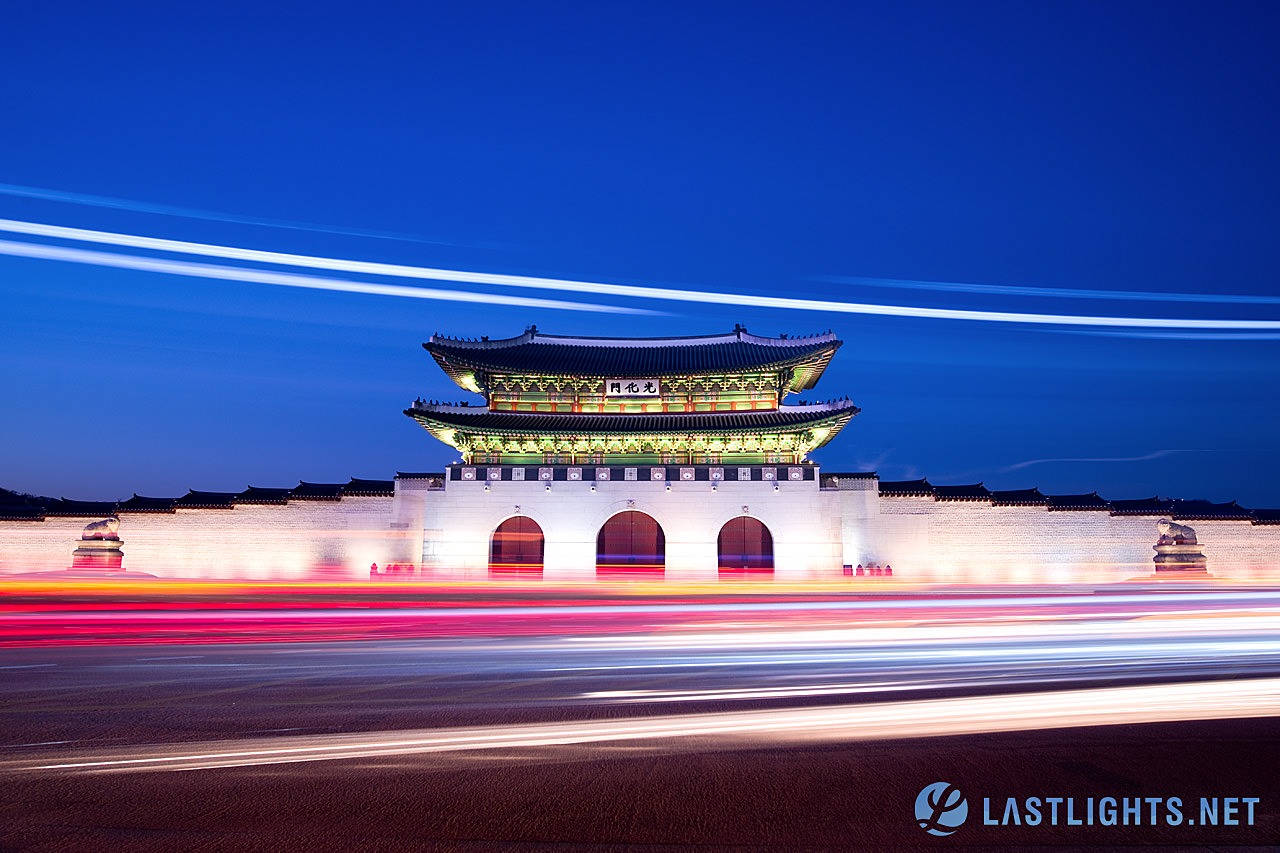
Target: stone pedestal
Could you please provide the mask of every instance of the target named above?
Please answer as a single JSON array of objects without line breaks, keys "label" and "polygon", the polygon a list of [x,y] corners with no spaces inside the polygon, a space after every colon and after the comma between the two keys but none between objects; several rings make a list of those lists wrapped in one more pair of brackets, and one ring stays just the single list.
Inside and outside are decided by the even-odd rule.
[{"label": "stone pedestal", "polygon": [[1203,546],[1197,543],[1158,544],[1152,547],[1157,553],[1153,560],[1157,576],[1164,577],[1207,574],[1207,559],[1203,553]]},{"label": "stone pedestal", "polygon": [[123,554],[122,549],[123,541],[119,539],[82,539],[73,553],[72,570],[107,571],[122,571]]}]

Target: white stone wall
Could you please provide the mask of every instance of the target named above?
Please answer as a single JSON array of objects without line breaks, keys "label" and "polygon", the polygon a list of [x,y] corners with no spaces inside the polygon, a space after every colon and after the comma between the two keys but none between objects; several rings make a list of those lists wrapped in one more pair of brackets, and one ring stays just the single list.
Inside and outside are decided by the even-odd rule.
[{"label": "white stone wall", "polygon": [[[233,509],[180,509],[173,513],[121,513],[119,517],[125,569],[170,578],[297,580],[323,578],[368,579],[370,565],[375,562],[381,567],[398,560],[411,561],[417,558],[419,537],[416,531],[389,531],[392,497],[345,497],[338,501],[291,501],[284,505],[240,505]],[[84,525],[95,519],[51,517],[42,522],[0,521],[0,573],[8,574],[67,569]]]},{"label": "white stone wall", "polygon": [[[1030,583],[1113,582],[1152,575],[1157,516],[1112,516],[1106,511],[1050,511],[1042,506],[1000,507],[977,501],[936,501],[932,498],[880,497],[877,512],[864,519],[855,562],[893,566],[895,577],[932,582]],[[1280,527],[1255,525],[1248,521],[1189,520],[1205,550],[1211,575],[1244,580],[1280,578]]]},{"label": "white stone wall", "polygon": [[[1107,583],[1151,575],[1156,517],[1114,517],[1105,511],[1050,511],[1043,507],[993,507],[989,503],[880,496],[873,478],[840,478],[839,487],[819,489],[819,480],[765,482],[708,481],[552,481],[499,481],[447,481],[443,490],[427,479],[397,479],[395,497],[345,497],[338,501],[291,501],[285,505],[243,505],[231,510],[179,510],[174,513],[121,513],[125,569],[167,577],[266,579],[368,578],[370,564],[414,566],[423,576],[477,580],[487,578],[490,535],[502,521],[518,513],[536,520],[545,534],[545,579],[556,581],[589,581],[595,578],[596,536],[608,517],[631,508],[646,512],[662,525],[666,538],[668,580],[709,582],[717,578],[716,536],[727,521],[744,513],[760,520],[773,534],[777,580],[840,578],[842,565],[890,565],[896,579],[948,583]],[[1243,580],[1280,578],[1280,526],[1258,526],[1246,521],[1192,521],[1214,576]],[[0,521],[0,575],[66,569],[87,518],[50,518],[42,522]]]},{"label": "white stone wall", "polygon": [[714,581],[718,576],[717,539],[722,525],[743,513],[756,518],[769,529],[774,539],[776,578],[788,580],[812,579],[839,571],[841,549],[839,520],[813,480],[772,482],[721,482],[691,481],[496,481],[488,482],[450,480],[439,500],[427,500],[424,521],[424,575],[476,579],[487,577],[490,535],[502,521],[519,513],[537,522],[545,535],[545,580],[589,581],[595,578],[597,534],[611,515],[632,509],[647,513],[662,526],[666,541],[666,579],[680,581]]}]

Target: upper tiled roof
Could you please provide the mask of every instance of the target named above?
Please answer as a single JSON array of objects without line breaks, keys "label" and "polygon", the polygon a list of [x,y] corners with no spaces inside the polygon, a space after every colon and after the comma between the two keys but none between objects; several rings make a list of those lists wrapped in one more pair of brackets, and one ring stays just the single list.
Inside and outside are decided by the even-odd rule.
[{"label": "upper tiled roof", "polygon": [[1110,503],[1095,493],[1072,495],[1047,496],[1049,510],[1110,510]]},{"label": "upper tiled roof", "polygon": [[882,495],[907,497],[933,497],[933,487],[926,479],[922,478],[917,480],[899,481],[880,481],[878,491]]},{"label": "upper tiled roof", "polygon": [[654,377],[776,370],[793,371],[787,382],[793,392],[812,388],[841,343],[832,333],[796,338],[771,338],[752,335],[739,325],[732,333],[710,336],[637,339],[594,338],[544,335],[533,326],[520,336],[506,339],[461,340],[435,335],[423,345],[456,383],[469,390],[476,390],[466,379],[471,374],[482,385],[484,375],[514,373],[598,377]]},{"label": "upper tiled roof", "polygon": [[660,433],[698,434],[750,430],[778,431],[825,425],[838,429],[860,410],[845,400],[834,403],[736,412],[605,414],[553,414],[490,411],[482,408],[422,405],[405,411],[430,430],[451,427],[477,432],[517,435],[542,434],[597,434]]}]

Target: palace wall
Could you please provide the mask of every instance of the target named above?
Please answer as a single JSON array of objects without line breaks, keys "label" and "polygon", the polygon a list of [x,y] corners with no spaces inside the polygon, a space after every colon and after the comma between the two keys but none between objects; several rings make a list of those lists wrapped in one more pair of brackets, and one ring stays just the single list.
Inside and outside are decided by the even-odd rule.
[{"label": "palace wall", "polygon": [[[372,562],[382,567],[397,560],[414,561],[419,536],[388,529],[393,497],[345,497],[336,501],[292,501],[283,505],[238,505],[233,509],[178,509],[171,513],[119,512],[125,570],[166,577],[274,580],[367,579]],[[43,521],[0,521],[0,573],[8,574],[68,569],[84,526],[97,517],[50,517]]]},{"label": "palace wall", "polygon": [[[1157,516],[1113,516],[1107,511],[1054,510],[1041,506],[994,506],[984,501],[938,501],[931,497],[879,497],[875,511],[860,519],[844,518],[845,528],[856,531],[844,562],[893,566],[895,577],[926,582],[955,583],[1109,583],[1152,575]],[[1280,527],[1235,520],[1196,520],[1183,522],[1195,528],[1213,576],[1237,579],[1273,579],[1280,575]]]},{"label": "palace wall", "polygon": [[[120,512],[125,570],[167,577],[250,579],[367,579],[371,564],[417,568],[422,576],[474,580],[487,579],[490,535],[503,520],[522,513],[537,522],[545,535],[545,580],[589,581],[595,578],[596,538],[602,525],[614,514],[631,508],[648,513],[664,528],[668,580],[713,582],[717,577],[717,536],[724,523],[745,513],[761,521],[773,535],[777,580],[837,579],[843,565],[892,566],[895,579],[938,583],[1106,583],[1150,576],[1158,516],[1112,516],[1108,511],[1052,511],[1043,506],[993,506],[988,502],[880,495],[874,475],[771,482],[707,481],[447,481],[439,475],[404,475],[396,480],[394,497],[345,497],[335,501],[293,500],[283,505],[238,504],[234,509],[179,509],[171,513]],[[1230,520],[1191,520],[1214,576],[1246,580],[1280,577],[1280,526]],[[50,517],[43,521],[0,520],[0,574],[67,570],[87,517]]]}]

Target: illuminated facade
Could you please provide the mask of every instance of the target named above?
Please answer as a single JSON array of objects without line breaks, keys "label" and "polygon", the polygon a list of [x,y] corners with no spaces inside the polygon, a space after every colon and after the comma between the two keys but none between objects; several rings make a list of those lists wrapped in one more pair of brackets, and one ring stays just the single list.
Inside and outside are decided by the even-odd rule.
[{"label": "illuminated facade", "polygon": [[[806,573],[835,559],[831,530],[799,501],[778,501],[781,490],[816,492],[817,470],[807,456],[832,439],[859,411],[848,399],[821,403],[789,402],[788,397],[813,388],[841,344],[831,333],[799,338],[755,336],[739,326],[726,335],[651,339],[580,338],[544,335],[532,327],[515,338],[464,340],[435,336],[423,346],[458,387],[483,395],[483,406],[419,401],[405,412],[435,437],[457,449],[462,460],[447,471],[449,500],[423,504],[424,564],[433,570],[470,572],[485,566],[496,575],[544,571],[569,579],[662,574],[693,578],[769,574],[779,562]],[[769,521],[788,530],[775,539]],[[477,536],[477,522],[489,525]]]},{"label": "illuminated facade", "polygon": [[532,328],[515,338],[471,341],[436,336],[423,345],[454,384],[482,397],[475,405],[418,401],[404,413],[460,454],[444,471],[398,474],[394,479],[247,489],[238,493],[189,492],[186,496],[91,503],[0,492],[0,574],[65,572],[72,567],[87,523],[117,517],[125,570],[171,577],[288,579],[379,576],[530,582],[656,579],[708,582],[748,579],[790,581],[889,578],[946,583],[1104,583],[1151,576],[1161,518],[1194,525],[1213,577],[1274,580],[1280,544],[1280,511],[1170,499],[1115,500],[1089,495],[1045,495],[1035,489],[992,491],[982,486],[881,481],[875,473],[823,473],[808,455],[834,438],[859,411],[848,399],[813,404],[791,399],[815,386],[841,344],[834,335],[764,338],[738,327],[728,334],[694,338],[612,339],[547,336]]},{"label": "illuminated facade", "polygon": [[813,387],[841,343],[830,334],[804,338],[763,338],[738,327],[730,334],[704,337],[631,340],[547,336],[532,327],[519,337],[500,340],[461,340],[434,336],[424,346],[460,388],[484,395],[484,407],[418,402],[406,412],[437,438],[459,450],[464,463],[494,465],[726,465],[803,464],[810,452],[828,442],[859,410],[847,400],[813,405],[786,405],[785,397]]}]

